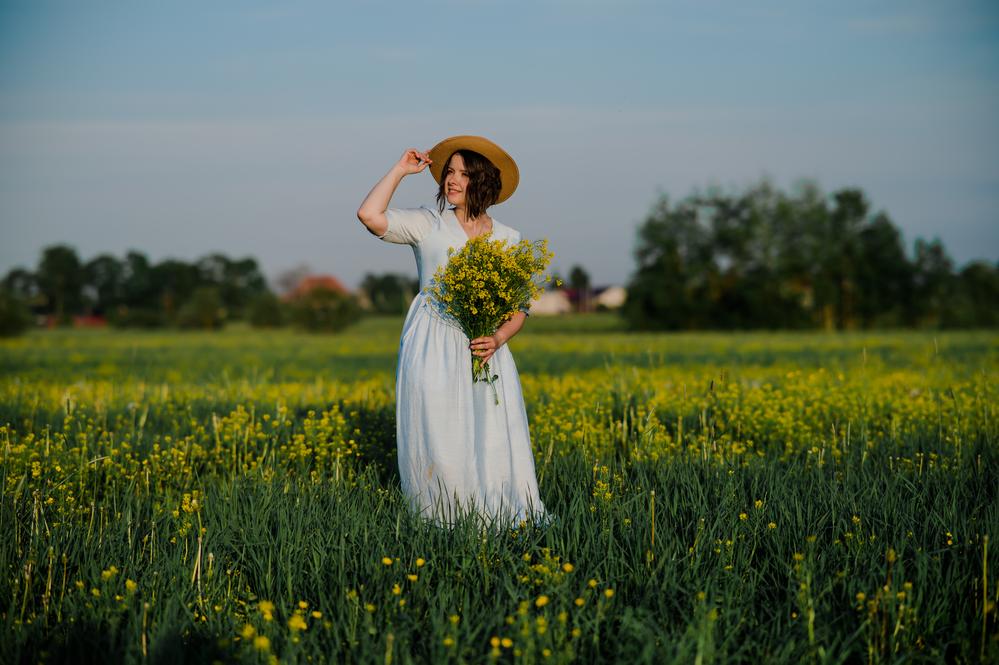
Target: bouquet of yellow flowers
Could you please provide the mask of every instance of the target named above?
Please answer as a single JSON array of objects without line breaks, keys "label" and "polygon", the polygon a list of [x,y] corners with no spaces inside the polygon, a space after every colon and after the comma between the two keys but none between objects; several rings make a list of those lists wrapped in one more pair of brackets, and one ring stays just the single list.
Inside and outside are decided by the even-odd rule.
[{"label": "bouquet of yellow flowers", "polygon": [[[547,239],[535,241],[522,240],[516,244],[501,240],[492,240],[488,233],[469,240],[459,251],[449,250],[447,263],[439,267],[426,290],[437,302],[442,312],[456,321],[470,340],[494,334],[498,327],[520,309],[526,309],[534,298],[541,293],[544,284],[551,280],[551,275],[541,276],[554,256],[547,248]],[[472,381],[486,381],[492,386],[497,405],[498,397],[494,383],[499,376],[491,373],[488,364],[472,353]]]}]

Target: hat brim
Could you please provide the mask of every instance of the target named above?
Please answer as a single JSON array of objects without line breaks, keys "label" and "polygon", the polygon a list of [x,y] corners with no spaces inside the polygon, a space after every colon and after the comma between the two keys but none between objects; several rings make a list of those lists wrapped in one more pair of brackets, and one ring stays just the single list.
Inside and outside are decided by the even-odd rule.
[{"label": "hat brim", "polygon": [[448,138],[441,141],[428,151],[431,160],[430,171],[436,182],[440,183],[444,166],[447,161],[454,152],[460,149],[466,149],[479,153],[485,157],[500,171],[501,183],[501,190],[496,203],[501,203],[510,197],[516,189],[519,183],[519,170],[513,158],[505,151],[492,141],[480,136],[461,135]]}]

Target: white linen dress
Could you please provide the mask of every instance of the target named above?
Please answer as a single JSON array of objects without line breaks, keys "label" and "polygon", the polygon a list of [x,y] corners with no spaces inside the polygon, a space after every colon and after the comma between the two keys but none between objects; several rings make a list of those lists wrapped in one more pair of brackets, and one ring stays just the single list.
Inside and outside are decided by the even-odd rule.
[{"label": "white linen dress", "polygon": [[[424,207],[407,209],[390,208],[386,212],[388,227],[381,240],[413,246],[421,291],[413,300],[402,328],[396,378],[396,401],[398,461],[402,491],[416,512],[439,526],[452,526],[459,515],[474,514],[490,526],[518,526],[523,522],[544,525],[551,519],[540,499],[526,411],[518,373],[510,349],[504,343],[488,361],[492,372],[500,377],[495,383],[499,401],[497,406],[489,383],[472,381],[470,341],[454,320],[443,312],[435,299],[423,292],[439,266],[447,263],[449,247],[459,250],[469,239],[453,211]],[[492,238],[519,242],[521,233],[493,219]]]}]

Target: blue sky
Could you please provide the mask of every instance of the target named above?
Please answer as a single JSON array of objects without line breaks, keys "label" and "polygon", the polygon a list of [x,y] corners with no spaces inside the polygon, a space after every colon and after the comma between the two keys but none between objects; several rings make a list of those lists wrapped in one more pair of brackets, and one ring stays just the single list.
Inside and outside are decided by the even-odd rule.
[{"label": "blue sky", "polygon": [[[910,248],[916,237],[941,238],[959,265],[976,258],[999,260],[999,10],[988,2],[661,2],[581,0],[519,2],[8,2],[0,0],[0,274],[17,265],[33,268],[43,247],[59,242],[71,243],[85,260],[103,252],[143,251],[154,261],[169,257],[193,260],[213,251],[256,257],[270,278],[302,262],[356,286],[365,272],[416,272],[410,251],[370,237],[353,215],[364,196],[407,147],[428,148],[446,135],[488,135],[507,149],[521,165],[521,187],[511,200],[490,210],[494,217],[532,237],[548,236],[562,272],[579,262],[598,284],[625,282],[633,269],[634,232],[661,191],[676,199],[713,184],[738,191],[766,176],[786,190],[801,178],[814,178],[825,191],[857,185],[901,227]],[[392,202],[399,208],[433,203],[434,182],[425,172],[405,179]]]}]

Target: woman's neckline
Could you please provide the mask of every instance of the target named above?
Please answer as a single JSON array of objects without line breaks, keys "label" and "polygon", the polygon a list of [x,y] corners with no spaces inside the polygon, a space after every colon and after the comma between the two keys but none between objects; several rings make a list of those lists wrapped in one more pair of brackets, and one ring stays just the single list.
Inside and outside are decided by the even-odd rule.
[{"label": "woman's neckline", "polygon": [[[467,240],[471,240],[474,238],[468,234],[455,213],[453,208],[446,209],[453,217],[461,233],[465,236]],[[473,237],[479,237],[493,232],[496,230],[496,226],[499,222],[494,218],[490,216],[490,229]]]}]

